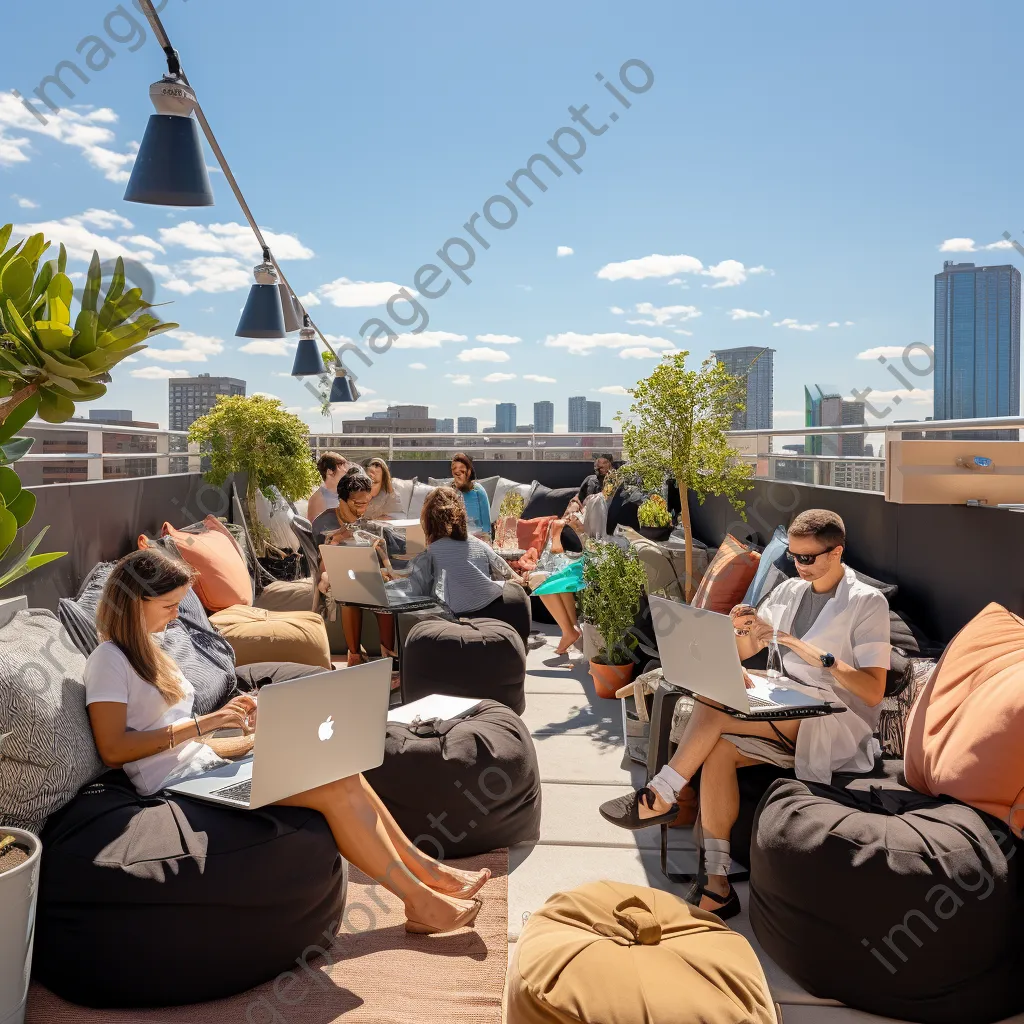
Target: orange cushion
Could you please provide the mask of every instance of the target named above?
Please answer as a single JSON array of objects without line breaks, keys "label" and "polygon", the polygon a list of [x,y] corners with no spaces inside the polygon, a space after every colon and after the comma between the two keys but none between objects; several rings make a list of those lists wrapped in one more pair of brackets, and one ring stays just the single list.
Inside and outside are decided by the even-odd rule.
[{"label": "orange cushion", "polygon": [[760,553],[753,550],[731,535],[727,535],[714,559],[706,571],[692,600],[692,606],[727,615],[742,600],[758,568]]},{"label": "orange cushion", "polygon": [[908,783],[919,791],[935,795],[948,795],[1008,822],[1016,835],[1021,836],[1024,822],[1024,620],[992,602],[955,636],[915,703],[906,727],[905,772]]},{"label": "orange cushion", "polygon": [[522,572],[534,570],[546,543],[549,529],[556,516],[547,516],[528,520],[519,520],[516,525],[518,546],[526,552],[522,558],[511,564],[514,569]]},{"label": "orange cushion", "polygon": [[230,533],[212,516],[203,521],[207,531],[196,533],[185,532],[176,529],[168,523],[163,524],[162,534],[171,538],[183,559],[199,572],[194,588],[204,607],[212,613],[237,605],[252,605],[252,584],[245,561]]},{"label": "orange cushion", "polygon": [[236,665],[240,666],[265,662],[288,662],[330,669],[332,665],[326,627],[320,615],[311,611],[278,612],[238,605],[217,612],[210,616],[210,622],[231,645],[235,653]]}]

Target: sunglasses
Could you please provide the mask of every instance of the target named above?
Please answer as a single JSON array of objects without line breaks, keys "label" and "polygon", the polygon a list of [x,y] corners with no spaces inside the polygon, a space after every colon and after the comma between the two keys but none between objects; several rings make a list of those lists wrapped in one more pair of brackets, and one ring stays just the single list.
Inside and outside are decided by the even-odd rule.
[{"label": "sunglasses", "polygon": [[804,566],[812,566],[820,556],[828,553],[835,549],[835,545],[814,554],[801,554],[795,553],[787,548],[784,554],[788,560]]}]

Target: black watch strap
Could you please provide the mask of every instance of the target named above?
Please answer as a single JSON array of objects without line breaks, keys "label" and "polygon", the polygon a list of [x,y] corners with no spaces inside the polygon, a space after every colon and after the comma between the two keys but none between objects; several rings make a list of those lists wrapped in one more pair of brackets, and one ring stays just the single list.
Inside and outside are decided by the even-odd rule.
[{"label": "black watch strap", "polygon": [[836,659],[831,653],[826,653],[820,655],[820,660],[824,669],[830,669],[835,665]]}]

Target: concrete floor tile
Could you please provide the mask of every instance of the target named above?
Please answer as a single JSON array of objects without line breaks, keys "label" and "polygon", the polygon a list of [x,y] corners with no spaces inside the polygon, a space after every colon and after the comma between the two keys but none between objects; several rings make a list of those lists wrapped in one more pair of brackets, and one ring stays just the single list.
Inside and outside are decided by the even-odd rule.
[{"label": "concrete floor tile", "polygon": [[643,786],[645,774],[643,767],[628,759],[620,742],[601,743],[587,736],[547,735],[542,734],[533,738],[539,761],[542,782],[569,782],[591,784]]},{"label": "concrete floor tile", "polygon": [[600,744],[614,744],[623,747],[623,732],[620,702],[599,701],[595,707],[587,697],[556,694],[534,694],[527,702],[527,707],[522,717],[534,737],[562,735],[584,737],[591,739]]}]

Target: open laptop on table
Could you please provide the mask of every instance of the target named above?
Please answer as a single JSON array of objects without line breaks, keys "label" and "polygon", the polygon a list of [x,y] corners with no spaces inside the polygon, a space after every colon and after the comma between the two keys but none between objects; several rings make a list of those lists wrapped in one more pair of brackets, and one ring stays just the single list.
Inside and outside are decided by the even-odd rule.
[{"label": "open laptop on table", "polygon": [[387,525],[394,529],[403,531],[406,542],[406,556],[411,557],[421,553],[426,549],[426,543],[424,531],[419,519],[396,519],[387,521]]},{"label": "open laptop on table", "polygon": [[750,674],[755,686],[747,690],[731,617],[652,596],[649,602],[665,681],[714,702],[736,717],[754,720],[775,720],[812,717],[845,711],[846,707],[807,694],[783,684],[791,681],[782,677],[776,682],[758,675]]},{"label": "open laptop on table", "polygon": [[254,751],[243,759],[166,787],[168,791],[238,808],[255,809],[378,766],[383,762],[391,676],[389,659],[264,686],[258,692]]},{"label": "open laptop on table", "polygon": [[424,607],[434,603],[434,598],[409,592],[411,585],[407,579],[384,580],[375,549],[371,546],[321,545],[320,550],[331,587],[332,595],[337,602],[401,611]]}]

